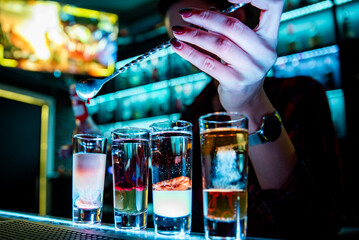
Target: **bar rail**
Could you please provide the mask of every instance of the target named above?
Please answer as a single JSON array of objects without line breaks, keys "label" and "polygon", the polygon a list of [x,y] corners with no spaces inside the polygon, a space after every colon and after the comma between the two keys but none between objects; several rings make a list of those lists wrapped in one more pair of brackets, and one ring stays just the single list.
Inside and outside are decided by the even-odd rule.
[{"label": "bar rail", "polygon": [[[49,216],[44,216],[28,213],[4,210],[0,210],[0,239],[36,239],[40,240],[45,239],[173,239],[173,236],[156,235],[154,229],[150,228],[140,231],[123,231],[115,230],[114,224],[109,224],[103,223],[95,225],[74,225],[71,219]],[[203,233],[191,233],[191,234],[180,239],[190,239],[196,240],[205,238]],[[247,240],[271,240],[267,238],[254,238],[248,237]]]}]

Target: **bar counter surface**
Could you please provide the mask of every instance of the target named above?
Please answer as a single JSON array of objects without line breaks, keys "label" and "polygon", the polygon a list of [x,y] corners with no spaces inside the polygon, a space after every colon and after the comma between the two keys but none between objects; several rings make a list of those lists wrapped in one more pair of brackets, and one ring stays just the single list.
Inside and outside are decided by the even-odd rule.
[{"label": "bar counter surface", "polygon": [[[0,210],[0,239],[4,240],[23,239],[45,240],[52,239],[59,239],[63,240],[70,239],[102,239],[106,240],[115,239],[173,239],[176,237],[170,236],[156,235],[154,229],[148,228],[147,230],[137,231],[116,231],[114,225],[112,224],[85,225],[87,226],[73,224],[71,219],[48,216],[42,216],[34,214],[12,211]],[[204,235],[200,233],[191,233],[191,235],[177,239],[205,239]],[[254,238],[248,237],[247,240],[270,240],[267,238]]]}]

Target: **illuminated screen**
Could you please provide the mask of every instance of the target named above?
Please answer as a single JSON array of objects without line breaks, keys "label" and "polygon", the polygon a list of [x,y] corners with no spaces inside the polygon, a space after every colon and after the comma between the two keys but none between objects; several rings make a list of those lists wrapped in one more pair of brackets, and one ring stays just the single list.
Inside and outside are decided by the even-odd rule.
[{"label": "illuminated screen", "polygon": [[26,1],[0,0],[0,65],[8,67],[13,67],[33,71],[45,71],[49,72],[58,71],[74,74],[83,74],[95,76],[105,76],[113,73],[117,53],[118,17],[114,14],[79,8],[68,5],[62,5],[56,2],[46,1]]}]

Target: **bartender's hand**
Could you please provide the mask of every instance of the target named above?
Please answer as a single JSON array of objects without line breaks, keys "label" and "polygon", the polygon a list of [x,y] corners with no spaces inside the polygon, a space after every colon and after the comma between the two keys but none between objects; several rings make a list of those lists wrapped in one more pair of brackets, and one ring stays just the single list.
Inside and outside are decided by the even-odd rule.
[{"label": "bartender's hand", "polygon": [[[227,16],[214,10],[194,9],[192,8],[185,11],[180,11],[183,20],[193,25],[201,27],[202,29],[181,26],[172,28],[174,35],[179,41],[172,40],[172,44],[176,52],[201,70],[218,80],[220,84],[218,89],[220,96],[221,102],[226,111],[235,111],[247,114],[251,118],[261,120],[261,114],[275,111],[266,96],[263,89],[263,82],[267,73],[275,62],[277,57],[275,49],[277,44],[278,32],[283,4],[283,0],[228,0],[233,3],[240,3],[245,2],[254,6],[261,10],[259,25],[252,30],[239,20],[233,17]],[[193,45],[197,46],[205,51],[198,51]],[[258,106],[264,108],[263,111],[259,111]],[[206,50],[209,54],[204,53]]]},{"label": "bartender's hand", "polygon": [[[261,10],[259,25],[252,30],[236,18],[221,14],[214,10],[190,9],[180,11],[184,21],[207,30],[181,26],[172,28],[174,35],[179,41],[174,40],[170,41],[177,53],[200,69],[218,80],[220,84],[218,90],[223,107],[228,111],[235,111],[247,114],[249,121],[249,133],[257,131],[261,124],[261,119],[263,115],[274,112],[274,108],[265,93],[263,87],[263,82],[267,73],[275,62],[277,57],[275,50],[277,44],[278,32],[283,4],[283,0],[228,0],[233,3],[247,2]],[[274,142],[249,147],[249,155],[259,182],[263,189],[279,189],[285,182],[297,163],[297,157],[295,149],[283,127],[280,137]],[[203,49],[198,52],[197,47]]]}]

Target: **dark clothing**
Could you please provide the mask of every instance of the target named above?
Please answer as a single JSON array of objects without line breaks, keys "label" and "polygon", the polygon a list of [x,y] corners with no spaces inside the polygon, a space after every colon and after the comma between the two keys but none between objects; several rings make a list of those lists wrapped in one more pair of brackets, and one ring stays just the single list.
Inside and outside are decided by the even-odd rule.
[{"label": "dark clothing", "polygon": [[[248,236],[257,237],[293,238],[321,236],[319,239],[327,239],[335,235],[338,230],[336,210],[337,198],[341,188],[339,155],[335,133],[331,118],[330,110],[324,89],[321,84],[310,78],[302,77],[285,79],[267,78],[264,83],[264,88],[268,97],[281,116],[285,128],[296,150],[299,160],[297,166],[284,185],[279,190],[262,190],[256,177],[253,166],[249,163],[248,184],[249,197],[248,202]],[[192,232],[203,232],[202,176],[201,171],[198,118],[202,115],[213,112],[212,96],[218,95],[216,86],[211,81],[183,114],[181,119],[189,121],[193,124],[193,213]]]}]

